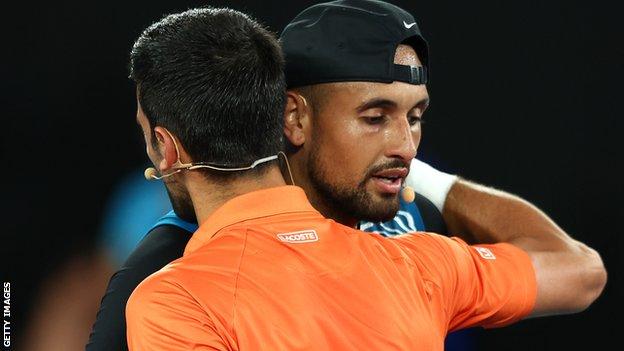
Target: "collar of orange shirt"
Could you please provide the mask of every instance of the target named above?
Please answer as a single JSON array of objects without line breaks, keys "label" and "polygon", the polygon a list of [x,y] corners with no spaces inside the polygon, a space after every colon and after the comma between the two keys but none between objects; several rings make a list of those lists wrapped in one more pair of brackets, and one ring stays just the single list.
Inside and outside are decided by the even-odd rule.
[{"label": "collar of orange shirt", "polygon": [[318,213],[309,202],[305,193],[302,188],[289,185],[259,190],[244,194],[236,197],[229,200],[210,215],[207,220],[202,223],[198,229],[193,235],[185,249],[184,255],[187,255],[195,251],[204,245],[219,231],[224,228],[243,221],[287,213],[300,212],[311,212]]}]

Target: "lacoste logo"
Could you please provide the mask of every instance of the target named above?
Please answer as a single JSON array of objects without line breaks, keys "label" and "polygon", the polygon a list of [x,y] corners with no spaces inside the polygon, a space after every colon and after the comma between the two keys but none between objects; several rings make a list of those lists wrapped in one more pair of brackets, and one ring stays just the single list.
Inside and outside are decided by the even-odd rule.
[{"label": "lacoste logo", "polygon": [[288,243],[303,243],[314,242],[318,241],[318,236],[315,230],[303,230],[305,231],[300,231],[287,233],[277,234],[277,237],[280,241]]},{"label": "lacoste logo", "polygon": [[403,20],[403,24],[406,29],[410,29],[412,27],[417,23],[415,22],[409,24],[404,21]]},{"label": "lacoste logo", "polygon": [[489,249],[481,247],[474,247],[475,250],[479,253],[482,258],[491,260],[495,260],[496,258],[494,254]]}]

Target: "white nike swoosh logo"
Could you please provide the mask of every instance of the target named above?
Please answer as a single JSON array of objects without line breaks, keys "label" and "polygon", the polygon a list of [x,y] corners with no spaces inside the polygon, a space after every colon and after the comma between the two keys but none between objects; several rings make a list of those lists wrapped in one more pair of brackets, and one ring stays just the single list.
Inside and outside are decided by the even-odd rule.
[{"label": "white nike swoosh logo", "polygon": [[403,22],[403,23],[406,29],[409,29],[417,23],[415,22],[409,24],[404,21]]}]

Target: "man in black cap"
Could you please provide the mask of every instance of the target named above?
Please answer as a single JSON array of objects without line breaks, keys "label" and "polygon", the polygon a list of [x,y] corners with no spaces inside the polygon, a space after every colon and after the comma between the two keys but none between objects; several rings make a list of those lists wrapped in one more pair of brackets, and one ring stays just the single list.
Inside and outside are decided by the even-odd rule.
[{"label": "man in black cap", "polygon": [[[285,115],[285,134],[290,143],[288,153],[293,166],[296,183],[305,188],[312,203],[321,213],[346,225],[355,226],[361,218],[376,222],[390,221],[390,223],[363,226],[366,230],[386,231],[384,227],[400,231],[393,219],[401,206],[405,207],[408,202],[400,203],[399,195],[418,146],[421,130],[421,121],[429,103],[427,88],[427,46],[413,17],[405,11],[391,4],[375,1],[337,1],[312,6],[298,15],[282,32],[281,43],[285,54],[288,97]],[[443,200],[455,177],[448,176],[436,191]],[[421,182],[413,182],[423,190],[430,189]],[[412,172],[416,177],[422,172]]]},{"label": "man in black cap", "polygon": [[[143,281],[132,294],[127,309],[130,350],[247,349],[441,349],[447,331],[476,325],[500,327],[523,317],[580,311],[593,302],[605,284],[605,272],[598,254],[567,235],[539,210],[518,198],[455,179],[443,209],[454,220],[470,219],[463,225],[474,238],[495,238],[498,244],[470,246],[461,240],[423,233],[386,238],[356,231],[349,211],[378,220],[388,219],[399,207],[399,192],[416,151],[420,130],[419,121],[427,105],[425,58],[419,59],[417,44],[400,46],[414,35],[388,46],[383,35],[378,38],[386,71],[379,73],[350,66],[332,70],[332,60],[317,61],[330,72],[319,81],[303,81],[288,94],[285,132],[291,144],[295,181],[333,195],[331,202],[312,193],[308,195],[318,210],[343,222],[346,226],[327,219],[313,209],[300,189],[283,185],[269,154],[249,164],[249,155],[234,155],[243,161],[235,166],[222,159],[225,154],[213,137],[228,135],[227,146],[255,145],[253,158],[261,156],[257,151],[274,144],[264,136],[276,134],[275,114],[261,109],[251,114],[268,129],[261,133],[248,128],[239,133],[249,118],[246,114],[229,114],[230,108],[241,108],[237,100],[214,100],[202,93],[201,82],[219,82],[229,98],[238,91],[249,93],[248,84],[241,84],[249,74],[256,79],[248,83],[262,85],[264,67],[255,60],[242,71],[224,70],[216,64],[235,61],[237,53],[228,49],[227,38],[247,39],[249,32],[227,25],[228,36],[214,36],[219,27],[211,25],[211,38],[194,35],[193,26],[179,25],[186,15],[169,17],[149,28],[137,41],[133,56],[143,62],[160,62],[142,67],[142,74],[135,76],[140,104],[138,118],[145,135],[150,159],[188,201],[202,224],[185,249],[184,256]],[[337,47],[357,54],[370,49],[341,39],[350,39],[327,30],[337,18],[351,26],[377,15],[410,30],[416,25],[390,5],[374,2],[341,1],[315,6],[294,21],[338,38]],[[191,44],[206,46],[199,54],[185,55],[179,50],[162,50]],[[182,96],[166,88],[182,79],[190,84]],[[212,23],[212,12],[189,18],[190,24]],[[366,154],[352,160],[341,151],[346,148]],[[196,157],[214,151],[220,160]],[[152,109],[165,107],[170,114],[160,116]],[[316,44],[311,37],[304,50],[313,51]],[[330,176],[337,180],[334,184],[319,184]],[[253,101],[259,106],[272,105],[270,100]],[[195,114],[181,113],[192,107]],[[162,104],[173,99],[180,104]],[[200,149],[191,140],[202,141]],[[260,160],[265,166],[254,170]]]}]

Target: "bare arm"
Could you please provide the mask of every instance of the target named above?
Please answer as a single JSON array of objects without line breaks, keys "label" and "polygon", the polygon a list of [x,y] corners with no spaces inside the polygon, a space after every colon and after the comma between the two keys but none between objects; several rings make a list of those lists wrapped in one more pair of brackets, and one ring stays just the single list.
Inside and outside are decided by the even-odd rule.
[{"label": "bare arm", "polygon": [[537,285],[537,301],[530,317],[578,312],[587,308],[601,293],[606,283],[606,271],[598,253],[584,244],[573,239],[546,215],[532,204],[513,195],[464,180],[459,178],[451,188],[444,203],[443,216],[451,233],[456,233],[469,243],[491,243],[504,242],[512,244],[526,251],[531,258],[536,273]]}]

